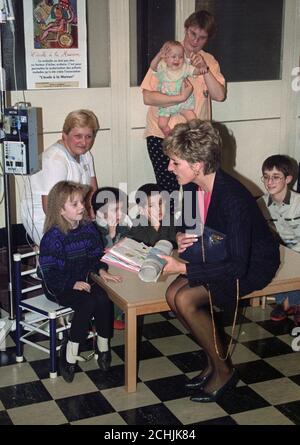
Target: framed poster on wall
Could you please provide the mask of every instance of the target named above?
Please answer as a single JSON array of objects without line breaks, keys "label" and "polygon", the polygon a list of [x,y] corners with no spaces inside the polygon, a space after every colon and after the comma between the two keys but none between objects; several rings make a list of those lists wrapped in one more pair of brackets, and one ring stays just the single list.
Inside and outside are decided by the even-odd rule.
[{"label": "framed poster on wall", "polygon": [[26,66],[27,89],[75,88],[87,88],[87,54],[86,31],[86,5],[84,0],[23,0],[24,10],[24,23]]}]

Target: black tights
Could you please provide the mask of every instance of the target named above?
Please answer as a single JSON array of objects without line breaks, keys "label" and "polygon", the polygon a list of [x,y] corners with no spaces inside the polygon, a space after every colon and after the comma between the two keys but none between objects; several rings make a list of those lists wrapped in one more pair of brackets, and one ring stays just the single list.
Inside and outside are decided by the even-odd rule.
[{"label": "black tights", "polygon": [[74,311],[70,332],[70,340],[77,343],[82,343],[86,339],[90,322],[94,316],[97,334],[104,338],[110,339],[113,335],[113,305],[104,289],[99,286],[94,282],[91,286],[91,292],[81,291],[73,289],[68,292],[66,292],[60,300],[60,304],[71,307]]},{"label": "black tights", "polygon": [[163,153],[162,148],[163,139],[153,136],[148,136],[147,139],[147,146],[148,152],[154,171],[157,183],[161,189],[169,192],[170,194],[176,190],[179,190],[179,185],[175,175],[173,172],[168,171],[169,157]]},{"label": "black tights", "polygon": [[[232,366],[229,360],[225,361],[221,360],[216,352],[212,321],[209,306],[209,297],[207,289],[203,286],[193,287],[189,287],[187,278],[180,276],[170,285],[167,291],[166,296],[167,301],[172,311],[176,313],[178,318],[182,323],[193,335],[206,354],[208,361],[207,367],[202,371],[203,375],[212,374],[204,388],[206,392],[210,393],[224,385],[230,377],[232,372]],[[226,353],[225,349],[220,339],[218,332],[216,330],[216,341],[219,353],[223,358]]]}]

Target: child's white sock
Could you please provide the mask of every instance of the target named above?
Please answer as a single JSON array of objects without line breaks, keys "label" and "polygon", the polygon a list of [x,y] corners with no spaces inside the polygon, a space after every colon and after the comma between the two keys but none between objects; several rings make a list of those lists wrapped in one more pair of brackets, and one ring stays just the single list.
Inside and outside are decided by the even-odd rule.
[{"label": "child's white sock", "polygon": [[105,352],[109,350],[108,339],[106,338],[104,338],[98,335],[97,338],[97,345],[100,352]]},{"label": "child's white sock", "polygon": [[79,343],[76,343],[69,340],[67,344],[66,355],[67,362],[71,364],[75,364],[78,358]]}]

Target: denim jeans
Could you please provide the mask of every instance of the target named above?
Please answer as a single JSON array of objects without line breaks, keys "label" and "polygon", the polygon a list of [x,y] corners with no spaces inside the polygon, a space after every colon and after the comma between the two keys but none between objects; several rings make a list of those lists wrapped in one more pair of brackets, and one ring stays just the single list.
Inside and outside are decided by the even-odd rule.
[{"label": "denim jeans", "polygon": [[297,290],[298,291],[293,291],[285,292],[274,295],[277,304],[282,304],[287,297],[288,299],[289,306],[293,306],[300,305],[300,289],[299,291]]}]

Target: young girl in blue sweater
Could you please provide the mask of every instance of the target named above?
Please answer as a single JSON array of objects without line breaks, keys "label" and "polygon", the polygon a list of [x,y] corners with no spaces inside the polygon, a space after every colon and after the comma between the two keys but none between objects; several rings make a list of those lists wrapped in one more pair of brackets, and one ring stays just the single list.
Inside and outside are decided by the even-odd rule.
[{"label": "young girl in blue sweater", "polygon": [[100,275],[104,281],[121,281],[120,277],[112,275],[107,271],[107,265],[99,260],[103,254],[103,247],[101,239],[92,222],[88,222],[84,202],[90,187],[69,181],[60,181],[51,190],[48,197],[48,206],[44,229],[44,234],[40,246],[40,274],[43,281],[44,292],[47,298],[64,306],[68,306],[75,310],[70,330],[70,338],[63,341],[60,353],[60,368],[63,378],[68,382],[73,382],[76,362],[78,358],[79,344],[86,339],[90,320],[94,317],[97,332],[98,364],[100,368],[105,371],[109,369],[111,361],[111,353],[109,347],[109,340],[113,335],[113,305],[106,293],[100,286],[90,280],[90,273],[95,273]]}]

